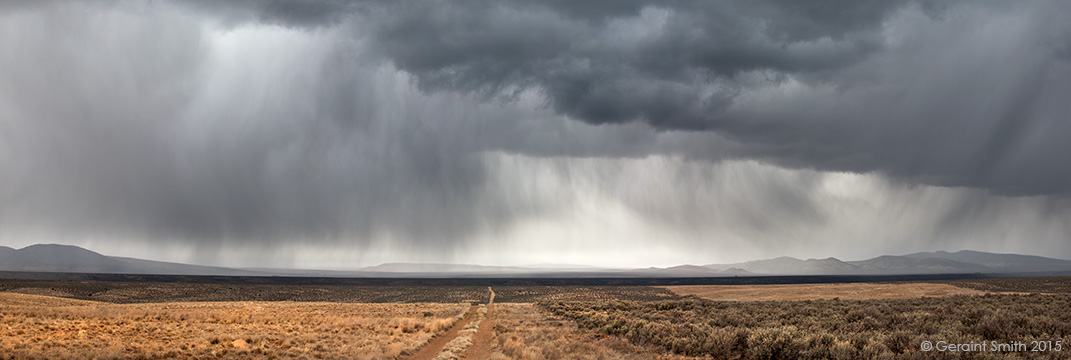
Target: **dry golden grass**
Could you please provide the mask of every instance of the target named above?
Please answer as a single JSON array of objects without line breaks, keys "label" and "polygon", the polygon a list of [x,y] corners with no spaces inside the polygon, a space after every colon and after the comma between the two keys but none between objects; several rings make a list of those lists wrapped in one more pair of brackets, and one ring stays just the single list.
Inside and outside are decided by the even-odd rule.
[{"label": "dry golden grass", "polygon": [[468,304],[354,304],[332,303],[253,302],[162,303],[152,304],[112,304],[19,294],[1,294],[0,299],[0,359],[179,358],[225,358],[392,359],[414,352],[436,335],[449,329],[468,308]]},{"label": "dry golden grass", "polygon": [[674,355],[662,355],[635,345],[617,337],[600,335],[595,331],[578,328],[574,322],[561,319],[553,315],[533,304],[496,304],[496,323],[494,327],[495,333],[492,339],[492,351],[491,360],[517,359],[527,360],[548,359],[576,359],[580,360],[599,359],[691,359]]},{"label": "dry golden grass", "polygon": [[940,297],[956,295],[982,295],[987,292],[941,283],[836,283],[830,284],[755,285],[709,285],[665,286],[664,288],[683,296],[692,295],[711,300],[728,301],[783,301],[811,300],[839,298],[846,300],[889,299],[928,297]]},{"label": "dry golden grass", "polygon": [[93,301],[70,299],[48,296],[14,293],[8,293],[0,292],[0,306],[46,306],[50,307],[65,306],[76,306],[99,305],[99,302]]}]

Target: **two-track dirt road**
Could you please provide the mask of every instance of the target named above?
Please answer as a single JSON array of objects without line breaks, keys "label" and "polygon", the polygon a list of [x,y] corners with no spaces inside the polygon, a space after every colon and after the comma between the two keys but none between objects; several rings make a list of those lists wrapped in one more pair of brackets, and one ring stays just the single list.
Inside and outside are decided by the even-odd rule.
[{"label": "two-track dirt road", "polygon": [[447,343],[457,337],[459,331],[464,328],[467,323],[473,318],[476,313],[478,306],[473,304],[461,320],[456,323],[453,327],[441,336],[435,338],[419,351],[407,359],[414,360],[431,360],[441,352]]},{"label": "two-track dirt road", "polygon": [[484,360],[489,359],[491,355],[491,341],[494,334],[494,328],[495,324],[494,305],[495,294],[492,288],[488,287],[490,292],[490,296],[487,308],[486,318],[476,334],[473,343],[463,355],[465,359]]},{"label": "two-track dirt road", "polygon": [[[463,354],[463,359],[487,360],[491,354],[491,339],[493,335],[494,327],[493,319],[494,309],[493,305],[495,294],[492,288],[488,287],[490,295],[484,320],[474,337],[473,342]],[[407,359],[411,360],[431,360],[440,354],[448,343],[458,337],[460,331],[472,320],[476,313],[479,306],[473,305],[465,315],[462,320],[458,321],[453,327],[441,336],[434,339],[418,352]]]}]

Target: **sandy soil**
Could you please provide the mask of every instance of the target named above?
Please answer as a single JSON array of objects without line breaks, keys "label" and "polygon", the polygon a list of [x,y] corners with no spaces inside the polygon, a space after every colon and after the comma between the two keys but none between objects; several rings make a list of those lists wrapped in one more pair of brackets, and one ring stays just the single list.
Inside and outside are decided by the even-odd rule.
[{"label": "sandy soil", "polygon": [[833,284],[754,285],[709,285],[665,286],[664,288],[682,296],[691,295],[713,300],[736,301],[806,300],[827,299],[838,298],[848,300],[909,298],[926,297],[939,297],[957,295],[981,295],[987,292],[939,283],[837,283]]}]

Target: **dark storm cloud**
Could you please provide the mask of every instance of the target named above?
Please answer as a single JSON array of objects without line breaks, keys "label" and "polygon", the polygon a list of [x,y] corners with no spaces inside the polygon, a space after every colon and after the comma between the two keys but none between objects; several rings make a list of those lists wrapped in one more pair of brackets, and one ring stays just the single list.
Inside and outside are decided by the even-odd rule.
[{"label": "dark storm cloud", "polygon": [[1064,99],[1071,90],[1071,72],[1066,61],[1053,56],[1052,37],[1067,36],[1067,24],[1050,14],[1066,11],[1066,3],[1030,3],[1036,7],[1016,6],[995,17],[987,7],[953,9],[939,21],[908,17],[897,24],[899,37],[886,53],[876,55],[824,80],[828,85],[801,88],[795,99],[776,94],[755,97],[756,102],[728,111],[744,125],[735,133],[741,140],[764,145],[766,154],[794,166],[881,172],[907,181],[946,186],[976,187],[1007,195],[1067,194],[1070,189],[1071,168],[1061,165],[1068,150],[1062,134],[1071,133],[1071,125],[1064,119],[1071,108]]},{"label": "dark storm cloud", "polygon": [[[232,43],[218,48],[194,19],[162,11],[84,4],[58,4],[7,15],[0,37],[4,38],[0,94],[0,155],[3,210],[0,226],[9,231],[47,230],[69,236],[144,236],[196,243],[206,252],[212,252],[211,244],[255,242],[264,246],[306,238],[319,242],[390,235],[400,244],[443,245],[476,229],[507,226],[511,219],[533,209],[532,204],[519,209],[487,192],[484,169],[475,153],[483,147],[470,131],[477,106],[458,102],[455,96],[424,98],[391,73],[360,64],[347,54],[352,50],[328,40],[317,42],[286,31],[264,35],[231,29]],[[297,37],[284,44],[289,52],[257,45],[288,36]]]},{"label": "dark storm cloud", "polygon": [[[0,86],[0,229],[20,240],[40,235],[77,239],[83,237],[149,238],[195,245],[201,262],[227,244],[254,244],[267,247],[298,241],[364,245],[381,236],[399,246],[441,253],[474,233],[508,228],[514,221],[559,208],[557,201],[513,196],[508,185],[491,181],[479,153],[504,148],[547,156],[597,155],[642,156],[654,148],[655,136],[642,126],[601,129],[554,118],[553,113],[507,104],[482,105],[464,96],[446,93],[423,96],[391,69],[355,58],[356,45],[344,41],[352,34],[308,36],[300,26],[314,26],[325,32],[327,26],[280,19],[284,29],[241,29],[240,19],[265,19],[258,12],[224,17],[222,32],[206,32],[198,18],[160,8],[91,3],[57,3],[23,7],[3,18]],[[333,17],[314,17],[329,23]]]},{"label": "dark storm cloud", "polygon": [[881,49],[883,20],[912,4],[929,12],[935,7],[912,1],[842,1],[808,2],[749,1],[694,3],[674,3],[645,1],[585,2],[559,1],[497,1],[471,0],[423,3],[407,2],[315,1],[177,2],[230,22],[255,21],[291,26],[326,27],[356,16],[361,35],[369,37],[373,50],[412,75],[424,90],[446,90],[480,94],[486,97],[509,98],[526,89],[540,90],[557,112],[591,123],[620,123],[641,120],[661,129],[710,129],[725,126],[719,114],[741,88],[733,76],[750,71],[771,71],[790,74],[837,70]]},{"label": "dark storm cloud", "polygon": [[1070,27],[1057,15],[1069,11],[1065,2],[1035,2],[1015,4],[886,2],[780,2],[646,3],[607,14],[575,11],[557,4],[470,1],[385,6],[367,26],[372,49],[414,76],[421,89],[479,94],[487,98],[507,98],[527,88],[541,92],[555,112],[593,124],[642,121],[659,130],[712,130],[745,144],[738,156],[764,158],[784,165],[829,170],[876,171],[915,182],[945,186],[978,187],[1009,195],[1065,194],[1071,189],[1071,167],[1060,165],[1062,155],[1071,151],[1063,139],[1071,130],[1066,118],[1071,75],[1064,57]]},{"label": "dark storm cloud", "polygon": [[[1054,165],[1068,149],[1062,135],[1071,131],[1060,117],[1070,111],[1064,101],[1071,81],[1066,58],[1071,29],[1058,15],[1067,11],[1067,3],[1041,1],[1024,3],[885,1],[831,1],[643,2],[474,1],[422,2],[342,2],[250,3],[245,6],[247,17],[301,26],[333,24],[352,16],[357,36],[367,41],[366,56],[379,56],[410,74],[423,91],[473,94],[490,101],[510,100],[527,90],[539,92],[554,112],[592,124],[643,122],[658,130],[711,130],[744,144],[736,154],[696,154],[714,159],[730,156],[757,157],[788,166],[858,172],[876,171],[915,182],[945,186],[977,187],[1008,195],[1064,194],[1071,190],[1071,167]],[[798,85],[797,94],[764,99],[791,84]]]},{"label": "dark storm cloud", "polygon": [[[813,245],[846,226],[839,204],[824,193],[829,169],[882,176],[875,197],[889,194],[901,229],[937,218],[927,234],[951,238],[981,224],[998,224],[1018,206],[1040,227],[1062,223],[1039,237],[1054,239],[1066,235],[1069,209],[1046,197],[1071,191],[1071,169],[1063,158],[1070,152],[1071,26],[1060,16],[1071,10],[1066,2],[776,1],[680,2],[636,1],[189,1],[5,2],[0,18],[0,228],[9,234],[46,229],[60,233],[174,239],[210,253],[217,244],[277,245],[303,239],[320,244],[369,244],[373,238],[387,239],[404,250],[451,251],[478,234],[508,232],[516,224],[570,213],[588,193],[701,242],[707,232],[727,232],[773,247],[799,234],[813,234]],[[970,188],[933,207],[920,184]],[[521,161],[505,175],[494,161]],[[918,218],[900,215],[920,208],[937,209]],[[985,194],[1041,196],[1009,200]]]},{"label": "dark storm cloud", "polygon": [[413,74],[423,89],[471,92],[489,96],[507,96],[520,89],[536,88],[546,96],[551,107],[560,113],[591,123],[620,123],[641,120],[661,129],[717,129],[729,121],[718,116],[740,89],[733,77],[742,72],[765,70],[788,73],[806,73],[839,69],[881,49],[879,34],[883,20],[907,3],[851,1],[801,4],[797,3],[741,2],[677,3],[651,2],[635,6],[622,5],[608,13],[585,11],[562,3],[465,1],[424,4],[401,3],[384,8],[369,27],[375,48],[400,68]]}]

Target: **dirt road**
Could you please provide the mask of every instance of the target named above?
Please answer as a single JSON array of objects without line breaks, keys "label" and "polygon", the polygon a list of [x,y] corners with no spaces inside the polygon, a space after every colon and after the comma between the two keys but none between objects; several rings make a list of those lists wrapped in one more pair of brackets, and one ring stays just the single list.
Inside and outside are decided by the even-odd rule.
[{"label": "dirt road", "polygon": [[417,353],[407,359],[414,360],[430,360],[436,357],[443,349],[447,343],[457,337],[459,331],[464,328],[467,323],[472,319],[476,312],[478,306],[472,305],[461,321],[458,321],[452,328],[441,336],[434,339]]},{"label": "dirt road", "polygon": [[468,348],[464,354],[464,359],[485,360],[490,358],[491,354],[491,341],[494,334],[495,321],[494,308],[494,304],[495,294],[492,288],[488,287],[490,294],[490,298],[487,307],[486,318],[476,334],[472,345]]},{"label": "dirt road", "polygon": [[[488,305],[486,305],[487,311],[485,315],[485,319],[477,331],[473,339],[473,343],[464,352],[462,358],[467,359],[475,359],[479,360],[488,359],[491,354],[491,339],[493,335],[494,327],[493,318],[494,310],[493,303],[495,298],[495,294],[492,288],[488,287],[490,294]],[[464,318],[456,324],[446,333],[436,338],[417,353],[407,359],[411,360],[432,360],[442,352],[447,344],[458,337],[460,331],[465,328],[475,315],[479,306],[473,305],[466,314]]]}]

